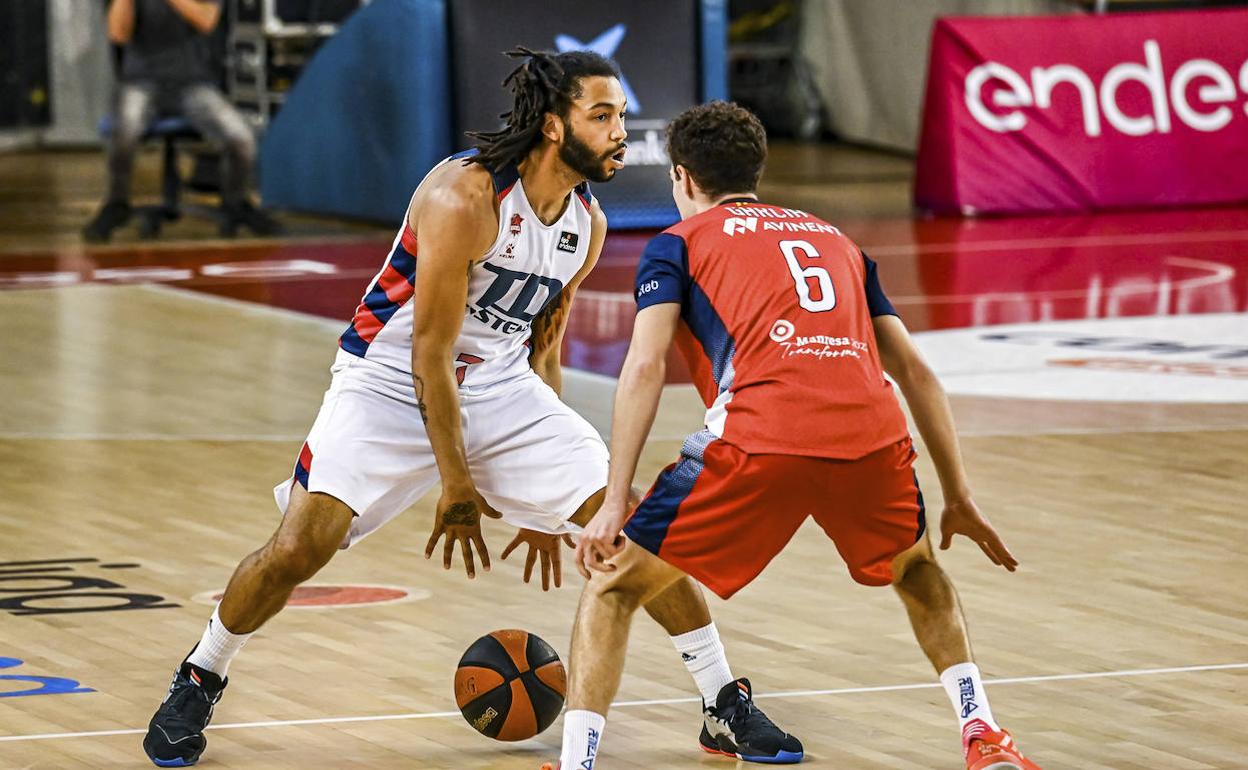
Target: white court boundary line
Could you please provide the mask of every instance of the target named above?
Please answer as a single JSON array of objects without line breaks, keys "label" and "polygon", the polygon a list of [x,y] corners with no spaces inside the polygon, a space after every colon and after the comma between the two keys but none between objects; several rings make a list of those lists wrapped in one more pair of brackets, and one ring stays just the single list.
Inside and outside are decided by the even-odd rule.
[{"label": "white court boundary line", "polygon": [[[998,685],[1129,677],[1248,669],[1248,663],[1230,663],[1174,667],[989,679],[984,684]],[[366,716],[332,717],[311,719],[281,720],[210,725],[207,730],[243,729],[290,726],[316,725],[456,717],[461,715],[459,711],[446,711]],[[755,699],[796,698],[865,693],[893,692],[942,688],[939,682],[815,690],[788,691],[773,693],[755,693]],[[65,733],[53,733],[11,736],[0,736],[0,742],[10,742],[145,734],[145,729],[124,729]],[[613,703],[612,708],[636,706],[669,705],[702,702],[697,696],[680,698],[622,701]]]}]

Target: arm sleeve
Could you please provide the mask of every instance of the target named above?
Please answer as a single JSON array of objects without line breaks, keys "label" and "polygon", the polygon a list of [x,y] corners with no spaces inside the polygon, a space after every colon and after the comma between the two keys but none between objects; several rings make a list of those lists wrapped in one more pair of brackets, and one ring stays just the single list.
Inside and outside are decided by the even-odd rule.
[{"label": "arm sleeve", "polygon": [[861,252],[864,261],[865,273],[864,285],[870,316],[875,317],[885,315],[900,316],[884,292],[880,283],[876,263],[867,256],[865,252]]},{"label": "arm sleeve", "polygon": [[684,238],[668,233],[661,233],[647,244],[638,267],[635,284],[634,294],[638,310],[657,304],[668,303],[683,303],[690,281],[687,250]]}]

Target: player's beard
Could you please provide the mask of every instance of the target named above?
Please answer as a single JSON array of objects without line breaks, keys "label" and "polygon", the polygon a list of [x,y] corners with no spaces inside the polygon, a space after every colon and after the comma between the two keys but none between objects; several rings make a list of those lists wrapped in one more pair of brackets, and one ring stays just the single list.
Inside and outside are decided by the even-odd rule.
[{"label": "player's beard", "polygon": [[579,139],[574,133],[570,124],[565,122],[565,136],[558,153],[559,159],[575,173],[595,183],[604,183],[610,181],[616,173],[616,168],[606,166],[608,159],[617,152],[618,148],[606,155],[599,155],[587,144]]}]

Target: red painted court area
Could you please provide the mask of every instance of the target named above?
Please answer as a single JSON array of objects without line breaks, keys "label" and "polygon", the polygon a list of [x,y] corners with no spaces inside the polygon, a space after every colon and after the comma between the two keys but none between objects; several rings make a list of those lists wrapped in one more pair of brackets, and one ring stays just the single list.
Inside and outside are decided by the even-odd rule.
[{"label": "red painted court area", "polygon": [[[918,331],[1059,320],[1248,312],[1248,207],[1015,218],[833,221],[879,263],[883,285],[911,329]],[[162,284],[341,320],[344,326],[391,248],[388,238],[233,245],[220,243],[72,248],[53,253],[9,253],[0,265],[0,289],[48,288],[81,284]],[[618,232],[609,235],[599,266],[582,287],[569,324],[563,359],[569,367],[616,376],[627,348],[634,310],[631,294],[634,268],[650,233]],[[683,366],[673,363],[672,380],[685,381]]]}]

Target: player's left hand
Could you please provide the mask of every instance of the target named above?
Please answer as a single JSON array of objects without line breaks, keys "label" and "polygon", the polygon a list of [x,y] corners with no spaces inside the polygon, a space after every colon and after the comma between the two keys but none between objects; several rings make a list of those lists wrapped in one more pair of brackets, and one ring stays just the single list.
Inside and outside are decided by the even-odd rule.
[{"label": "player's left hand", "polygon": [[972,539],[994,564],[1005,567],[1009,571],[1015,571],[1019,563],[1006,546],[997,532],[970,497],[966,497],[958,500],[947,501],[940,521],[941,533],[940,550],[947,550],[951,545],[954,536],[960,534]]},{"label": "player's left hand", "polygon": [[616,566],[607,562],[624,549],[625,539],[621,532],[628,518],[630,509],[619,503],[605,502],[582,532],[576,547],[575,562],[578,570],[585,579],[591,579],[591,569],[602,572],[614,571]]},{"label": "player's left hand", "polygon": [[526,584],[530,582],[534,566],[540,555],[542,574],[542,591],[549,591],[552,573],[555,588],[561,587],[561,541],[572,547],[576,546],[569,534],[557,535],[549,534],[527,529],[520,529],[514,538],[501,554],[501,559],[506,560],[510,553],[521,545],[527,543],[529,547],[524,568],[523,579]]}]

